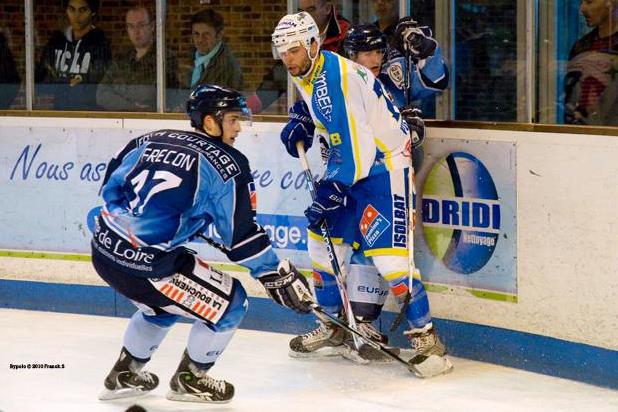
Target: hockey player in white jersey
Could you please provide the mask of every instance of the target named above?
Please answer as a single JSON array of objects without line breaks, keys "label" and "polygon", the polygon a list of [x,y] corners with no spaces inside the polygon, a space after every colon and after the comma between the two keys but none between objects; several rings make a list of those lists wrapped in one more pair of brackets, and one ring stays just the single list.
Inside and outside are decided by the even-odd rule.
[{"label": "hockey player in white jersey", "polygon": [[[396,299],[402,304],[409,290],[407,237],[408,231],[408,174],[410,170],[410,133],[408,125],[385,92],[383,86],[368,69],[336,54],[319,50],[320,39],[316,24],[306,12],[283,16],[275,29],[272,38],[275,57],[281,58],[307,106],[317,134],[325,137],[330,141],[325,175],[316,185],[316,197],[305,213],[309,223],[308,249],[312,263],[316,297],[319,304],[334,315],[340,312],[342,304],[330,265],[326,247],[318,233],[322,222],[328,223],[340,259],[347,255],[350,248],[363,253],[364,257],[372,262],[387,282]],[[410,327],[405,333],[411,340],[415,353],[409,364],[410,370],[420,377],[431,377],[448,371],[453,367],[444,356],[445,350],[431,324],[417,327],[412,305],[405,313]],[[322,321],[318,329],[297,337],[290,342],[292,353],[307,354],[324,348],[335,349],[341,345],[344,333],[331,324]],[[302,140],[308,149],[313,140],[302,133],[303,126],[293,125],[297,132],[288,133],[283,139],[289,154],[296,156],[295,143]]]},{"label": "hockey player in white jersey", "polygon": [[304,300],[309,291],[307,281],[287,260],[279,261],[263,228],[255,222],[256,209],[253,180],[247,157],[232,147],[240,131],[240,120],[249,113],[243,96],[238,91],[210,85],[199,85],[193,90],[187,103],[187,112],[196,131],[158,130],[133,139],[110,161],[101,190],[103,205],[95,220],[92,247],[92,262],[99,276],[117,291],[132,301],[139,308],[132,317],[126,330],[119,358],[104,381],[105,389],[99,399],[106,400],[145,394],[157,387],[159,380],[156,375],[143,369],[176,321],[183,317],[194,321],[177,371],[171,377],[168,400],[217,403],[229,402],[234,394],[233,384],[212,377],[209,372],[231,339],[247,310],[246,292],[240,282],[228,274],[214,269],[186,247],[186,243],[206,237],[211,223],[220,235],[222,244],[218,246],[230,260],[249,269],[251,275],[261,283],[274,301],[301,313],[311,311]]}]

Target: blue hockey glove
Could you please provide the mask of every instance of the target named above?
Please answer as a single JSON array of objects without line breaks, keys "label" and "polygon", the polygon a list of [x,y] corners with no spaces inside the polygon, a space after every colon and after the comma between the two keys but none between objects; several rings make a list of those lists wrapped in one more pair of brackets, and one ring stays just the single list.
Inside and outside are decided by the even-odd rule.
[{"label": "blue hockey glove", "polygon": [[343,205],[345,207],[348,188],[339,182],[327,181],[316,182],[316,196],[312,204],[306,209],[304,213],[307,218],[309,223],[308,228],[314,232],[319,233],[319,229],[323,221],[330,223],[331,218],[335,217]]},{"label": "blue hockey glove", "polygon": [[398,21],[395,31],[395,44],[397,49],[403,54],[409,53],[413,59],[417,61],[425,59],[433,55],[438,45],[437,41],[433,38],[431,29],[427,26],[420,26],[411,17],[407,16]]},{"label": "blue hockey glove", "polygon": [[305,102],[301,100],[296,102],[289,110],[289,121],[283,129],[280,136],[282,142],[285,146],[288,153],[295,158],[299,157],[296,146],[296,142],[303,141],[306,151],[312,146],[315,127],[312,120]]},{"label": "blue hockey glove", "polygon": [[412,143],[412,148],[414,149],[421,146],[425,139],[425,124],[422,118],[422,112],[420,109],[413,107],[404,107],[401,111],[401,115],[406,122],[410,128],[410,135]]}]

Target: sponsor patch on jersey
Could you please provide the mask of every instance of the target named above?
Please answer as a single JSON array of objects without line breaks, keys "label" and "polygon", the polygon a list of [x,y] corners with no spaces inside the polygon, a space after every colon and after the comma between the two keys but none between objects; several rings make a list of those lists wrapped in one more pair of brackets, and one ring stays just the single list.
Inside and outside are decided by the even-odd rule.
[{"label": "sponsor patch on jersey", "polygon": [[355,65],[357,74],[362,78],[365,83],[367,83],[367,80],[368,76],[366,70],[363,66],[357,65]]},{"label": "sponsor patch on jersey", "polygon": [[173,277],[158,281],[152,281],[153,285],[164,295],[189,311],[215,324],[221,319],[230,303],[228,300],[218,295],[206,287],[201,285],[181,274],[176,274]]},{"label": "sponsor patch on jersey", "polygon": [[407,248],[408,227],[407,222],[408,215],[406,209],[406,199],[398,194],[393,194],[392,201],[393,221],[393,226],[392,237],[393,247]]},{"label": "sponsor patch on jersey", "polygon": [[373,246],[375,242],[390,226],[390,222],[382,215],[370,204],[364,210],[359,226],[360,231],[369,246]]},{"label": "sponsor patch on jersey", "polygon": [[313,107],[317,108],[317,112],[328,122],[330,123],[332,118],[333,108],[333,104],[328,92],[326,76],[326,71],[324,71],[315,79],[314,84],[314,89],[312,98],[313,102]]},{"label": "sponsor patch on jersey", "polygon": [[393,82],[398,88],[402,88],[403,84],[404,77],[403,74],[403,69],[400,63],[394,63],[389,67],[387,71],[390,78]]},{"label": "sponsor patch on jersey", "polygon": [[[188,133],[185,135],[176,134],[175,138],[185,140],[187,143],[187,147],[197,151],[203,155],[213,167],[220,176],[225,182],[233,178],[241,173],[241,170],[233,155],[217,145],[214,144],[201,137]],[[170,134],[169,137],[175,137]]]},{"label": "sponsor patch on jersey", "polygon": [[248,187],[250,198],[251,209],[255,212],[257,209],[257,193],[255,188],[255,184],[254,182],[250,182],[249,184],[248,182]]},{"label": "sponsor patch on jersey", "polygon": [[233,282],[233,278],[229,275],[212,267],[206,262],[200,258],[196,258],[196,264],[193,271],[193,274],[217,289],[227,296],[231,294]]}]

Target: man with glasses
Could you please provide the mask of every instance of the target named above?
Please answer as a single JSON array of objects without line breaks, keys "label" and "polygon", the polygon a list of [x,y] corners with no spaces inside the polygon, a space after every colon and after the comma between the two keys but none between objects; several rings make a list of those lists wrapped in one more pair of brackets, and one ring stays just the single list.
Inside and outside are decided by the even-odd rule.
[{"label": "man with glasses", "polygon": [[[115,111],[157,111],[156,67],[155,26],[152,12],[143,6],[134,6],[126,12],[126,28],[129,39],[133,47],[121,56],[111,64],[97,90],[97,104],[106,110]],[[167,88],[177,88],[176,74],[177,70],[176,59],[168,54],[166,63],[167,72],[166,83]]]}]

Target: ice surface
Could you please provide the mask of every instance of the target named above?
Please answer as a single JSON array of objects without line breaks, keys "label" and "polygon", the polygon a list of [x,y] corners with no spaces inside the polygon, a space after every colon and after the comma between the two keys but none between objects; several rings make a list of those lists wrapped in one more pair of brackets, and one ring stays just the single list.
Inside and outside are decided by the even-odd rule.
[{"label": "ice surface", "polygon": [[[149,412],[215,410],[244,411],[383,411],[407,410],[422,411],[618,411],[618,392],[571,381],[474,361],[451,358],[456,367],[453,373],[429,380],[419,380],[397,363],[358,365],[341,358],[318,360],[298,360],[287,357],[288,335],[240,329],[212,371],[214,377],[228,380],[235,385],[236,395],[230,404],[210,405],[166,401],[167,384],[179,361],[189,332],[189,324],[176,324],[147,367],[160,376],[161,384],[153,393],[137,399],[101,402],[97,399],[104,378],[118,355],[127,319],[94,316],[2,309],[0,313],[0,411],[7,412],[47,411],[123,411],[132,404],[139,404]],[[29,363],[65,364],[65,369],[10,369],[10,365]]]}]

